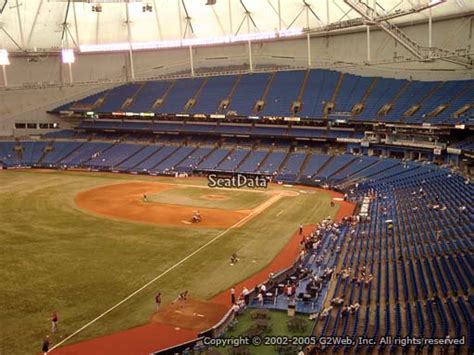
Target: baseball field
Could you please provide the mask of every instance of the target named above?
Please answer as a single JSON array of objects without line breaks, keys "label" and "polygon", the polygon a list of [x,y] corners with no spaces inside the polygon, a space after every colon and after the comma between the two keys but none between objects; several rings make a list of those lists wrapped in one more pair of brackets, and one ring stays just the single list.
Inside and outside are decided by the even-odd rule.
[{"label": "baseball field", "polygon": [[[261,270],[277,256],[301,224],[316,223],[326,217],[335,215],[338,207],[330,207],[331,197],[329,193],[303,188],[272,185],[266,190],[210,189],[205,178],[174,179],[116,174],[27,170],[0,171],[0,354],[31,354],[40,351],[43,337],[51,332],[49,319],[56,310],[60,315],[59,332],[50,336],[53,345],[82,328],[67,344],[119,331],[149,322],[155,309],[154,295],[161,291],[164,305],[169,303],[186,288],[193,298],[206,300]],[[236,265],[230,265],[229,259],[233,252],[241,259]],[[201,223],[190,222],[197,210],[203,218]]]}]

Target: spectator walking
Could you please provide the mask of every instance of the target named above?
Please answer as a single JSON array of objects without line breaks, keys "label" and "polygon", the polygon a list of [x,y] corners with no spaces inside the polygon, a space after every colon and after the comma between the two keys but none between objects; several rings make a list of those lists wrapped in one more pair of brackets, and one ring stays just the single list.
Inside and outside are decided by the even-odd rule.
[{"label": "spectator walking", "polygon": [[244,297],[244,299],[245,305],[248,306],[250,299],[250,293],[249,291],[245,286],[242,293]]},{"label": "spectator walking", "polygon": [[42,351],[44,355],[47,355],[49,351],[49,337],[48,335],[44,338],[42,346]]}]

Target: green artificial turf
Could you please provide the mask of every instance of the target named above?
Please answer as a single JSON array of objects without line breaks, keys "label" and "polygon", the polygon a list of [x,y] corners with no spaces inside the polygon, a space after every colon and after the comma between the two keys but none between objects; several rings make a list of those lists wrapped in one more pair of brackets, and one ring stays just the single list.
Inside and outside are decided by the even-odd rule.
[{"label": "green artificial turf", "polygon": [[[74,197],[79,191],[102,185],[134,180],[161,181],[192,185],[206,185],[206,179],[170,179],[119,174],[67,173],[55,172],[47,173],[11,171],[1,171],[0,176],[0,354],[26,354],[38,352],[43,338],[49,331],[49,318],[54,310],[60,314],[60,332],[51,338],[53,344],[90,321],[219,234],[223,230],[203,229],[169,228],[144,224],[117,221],[85,213],[75,206]],[[338,209],[329,207],[330,196],[321,192],[283,198],[242,227],[232,230],[122,305],[74,337],[69,343],[122,330],[148,322],[154,309],[154,296],[158,290],[163,293],[163,304],[169,303],[182,289],[188,289],[192,297],[207,299],[264,268],[284,246],[301,223],[314,223],[329,215],[334,215]],[[229,257],[235,251],[242,261],[233,266],[229,266]]]}]

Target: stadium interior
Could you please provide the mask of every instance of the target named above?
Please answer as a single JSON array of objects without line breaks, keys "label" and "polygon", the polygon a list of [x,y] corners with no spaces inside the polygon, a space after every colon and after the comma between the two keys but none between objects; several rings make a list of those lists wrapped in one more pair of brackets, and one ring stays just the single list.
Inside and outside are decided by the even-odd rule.
[{"label": "stadium interior", "polygon": [[[105,345],[124,338],[132,347],[106,345],[102,348],[93,340],[108,333],[99,331],[83,338],[76,337],[94,317],[73,320],[86,325],[52,338],[48,351],[53,354],[263,354],[376,353],[471,354],[474,350],[474,79],[474,2],[463,0],[138,0],[52,0],[4,1],[0,1],[0,60],[3,71],[0,90],[0,175],[33,173],[86,174],[155,181],[206,181],[207,175],[265,177],[275,189],[292,189],[298,193],[333,193],[340,212],[311,221],[297,232],[300,222],[294,221],[298,253],[284,266],[252,285],[241,308],[227,301],[224,315],[212,325],[176,342],[162,345],[155,338],[173,338],[164,329],[151,334],[147,344],[137,335],[119,333]],[[29,343],[43,339],[42,329],[15,349],[13,332],[0,331],[0,355],[40,351]],[[209,345],[204,339],[226,339],[242,335],[264,339],[280,336],[280,342],[221,347]],[[243,282],[253,275],[244,273],[213,291],[230,299],[230,287],[235,287],[239,297]],[[6,256],[12,247],[1,239],[0,255]],[[204,243],[168,271],[202,251]],[[98,318],[106,317],[115,305],[101,305],[104,311]],[[8,188],[0,192],[7,209]],[[344,202],[351,212],[342,216]],[[298,342],[283,342],[293,335]],[[19,306],[15,318],[24,316]],[[267,265],[257,265],[261,274]]]}]

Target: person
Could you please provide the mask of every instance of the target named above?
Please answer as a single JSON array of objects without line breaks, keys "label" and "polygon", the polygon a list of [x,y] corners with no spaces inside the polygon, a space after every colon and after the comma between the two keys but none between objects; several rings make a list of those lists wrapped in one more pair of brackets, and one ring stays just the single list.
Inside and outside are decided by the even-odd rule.
[{"label": "person", "polygon": [[192,218],[192,222],[194,223],[198,223],[202,221],[202,218],[198,209],[194,214]]},{"label": "person", "polygon": [[145,193],[143,196],[143,202],[148,202],[147,196]]},{"label": "person", "polygon": [[244,301],[246,306],[249,304],[250,298],[249,294],[251,293],[249,291],[245,286],[242,292],[242,293],[244,297]]},{"label": "person", "polygon": [[234,313],[238,314],[240,311],[240,306],[238,304],[234,304],[232,307],[232,309],[234,312]]},{"label": "person", "polygon": [[341,316],[344,318],[347,314],[349,312],[349,308],[346,304],[342,309],[341,312]]},{"label": "person", "polygon": [[332,200],[331,199],[330,205],[331,207],[335,207],[335,202]]},{"label": "person", "polygon": [[239,260],[239,259],[236,253],[234,252],[231,256],[230,260],[231,264],[231,265],[236,264]]},{"label": "person", "polygon": [[299,229],[299,233],[300,235],[303,234],[303,226],[304,225],[300,224]]},{"label": "person", "polygon": [[188,290],[186,290],[180,294],[180,300],[184,300],[183,301],[187,300],[188,292]]},{"label": "person", "polygon": [[42,346],[42,351],[44,355],[47,355],[49,351],[49,337],[48,335],[44,338]]},{"label": "person", "polygon": [[54,334],[57,330],[58,328],[58,322],[59,320],[57,312],[55,312],[52,314],[51,321],[51,330]]},{"label": "person", "polygon": [[186,289],[185,291],[180,293],[177,298],[173,301],[172,302],[173,305],[176,301],[183,301],[187,300],[188,291]]},{"label": "person", "polygon": [[156,311],[158,311],[160,307],[161,303],[161,293],[158,293],[155,298],[156,307]]},{"label": "person", "polygon": [[233,286],[230,290],[231,294],[231,304],[235,305],[234,304],[236,303],[235,294],[235,290]]},{"label": "person", "polygon": [[260,307],[261,306],[262,308],[263,304],[263,297],[262,293],[258,293],[257,297],[257,301]]}]

